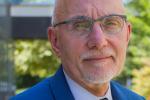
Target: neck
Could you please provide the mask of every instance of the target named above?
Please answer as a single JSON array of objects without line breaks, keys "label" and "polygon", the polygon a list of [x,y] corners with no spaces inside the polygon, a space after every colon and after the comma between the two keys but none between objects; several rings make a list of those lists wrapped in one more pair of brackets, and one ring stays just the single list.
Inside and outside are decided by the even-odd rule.
[{"label": "neck", "polygon": [[67,74],[65,70],[64,73],[68,75],[70,78],[76,82],[81,86],[87,90],[91,93],[96,96],[104,96],[109,88],[109,82],[96,84],[94,83],[90,83],[84,80],[80,80],[70,74]]},{"label": "neck", "polygon": [[109,87],[109,82],[101,84],[95,84],[84,82],[78,82],[78,84],[79,84],[86,89],[91,93],[96,96],[104,96],[106,93]]}]

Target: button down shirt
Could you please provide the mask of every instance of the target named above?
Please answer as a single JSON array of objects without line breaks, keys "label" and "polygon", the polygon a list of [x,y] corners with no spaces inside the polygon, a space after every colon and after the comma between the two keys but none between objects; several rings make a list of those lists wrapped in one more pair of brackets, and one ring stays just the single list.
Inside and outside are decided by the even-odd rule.
[{"label": "button down shirt", "polygon": [[108,100],[113,100],[112,97],[110,85],[109,83],[109,87],[105,95],[103,96],[96,96],[91,93],[77,83],[73,80],[64,72],[67,82],[73,95],[75,99],[76,100],[100,100],[104,98],[108,98]]}]

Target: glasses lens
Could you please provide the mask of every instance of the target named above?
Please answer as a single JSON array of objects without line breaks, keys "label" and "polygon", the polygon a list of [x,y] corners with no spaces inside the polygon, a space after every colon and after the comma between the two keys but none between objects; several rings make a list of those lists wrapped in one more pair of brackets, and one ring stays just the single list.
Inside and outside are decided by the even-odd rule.
[{"label": "glasses lens", "polygon": [[73,21],[72,26],[73,30],[80,32],[84,32],[89,31],[92,24],[92,22],[90,20],[86,19],[81,19],[83,20],[79,20]]},{"label": "glasses lens", "polygon": [[123,27],[124,21],[122,18],[123,17],[117,16],[111,16],[104,18],[101,23],[102,28],[104,32],[111,34],[113,33],[117,33],[121,31]]}]

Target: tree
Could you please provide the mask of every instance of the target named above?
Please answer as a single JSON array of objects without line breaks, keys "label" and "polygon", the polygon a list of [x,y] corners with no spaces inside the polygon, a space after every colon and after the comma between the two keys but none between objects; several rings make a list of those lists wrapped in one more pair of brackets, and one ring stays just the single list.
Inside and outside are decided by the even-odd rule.
[{"label": "tree", "polygon": [[133,69],[133,77],[134,75],[133,81],[133,85],[132,89],[136,92],[146,97],[147,99],[145,100],[150,100],[150,83],[149,85],[150,81],[150,66],[145,66],[139,70],[135,69],[134,71]]},{"label": "tree", "polygon": [[132,24],[132,30],[133,28],[132,36],[128,50],[127,54],[128,56],[126,64],[125,70],[122,75],[122,77],[131,77],[133,80],[133,85],[131,88],[140,94],[145,96],[150,99],[149,97],[150,91],[150,83],[149,85],[150,79],[149,81],[150,74],[149,70],[150,70],[150,49],[150,45],[149,47],[150,41],[150,12],[150,0],[131,0],[127,5],[128,14],[129,18],[128,19]]},{"label": "tree", "polygon": [[22,41],[18,40],[20,41],[15,41],[15,54],[14,52],[15,60],[16,74],[19,75],[23,75],[27,74],[33,76],[38,76],[42,78],[47,76],[53,74],[58,67],[60,63],[56,56],[52,54],[52,51],[50,47],[50,43],[48,41],[44,40],[35,40],[31,41],[31,40],[26,41]]}]

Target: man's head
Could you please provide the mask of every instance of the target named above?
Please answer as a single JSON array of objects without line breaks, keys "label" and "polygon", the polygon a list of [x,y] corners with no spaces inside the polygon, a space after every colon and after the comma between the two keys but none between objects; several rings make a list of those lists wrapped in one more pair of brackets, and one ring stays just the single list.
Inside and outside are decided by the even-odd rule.
[{"label": "man's head", "polygon": [[53,26],[49,28],[49,38],[51,42],[52,47],[55,52],[60,58],[64,69],[67,74],[74,80],[80,84],[87,84],[85,83],[94,84],[98,84],[105,83],[109,81],[120,73],[123,67],[125,59],[127,46],[129,41],[130,35],[130,25],[125,19],[125,12],[122,0],[56,0],[56,4],[52,21]]}]

